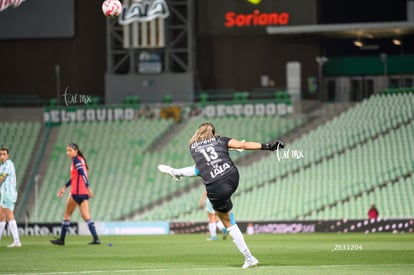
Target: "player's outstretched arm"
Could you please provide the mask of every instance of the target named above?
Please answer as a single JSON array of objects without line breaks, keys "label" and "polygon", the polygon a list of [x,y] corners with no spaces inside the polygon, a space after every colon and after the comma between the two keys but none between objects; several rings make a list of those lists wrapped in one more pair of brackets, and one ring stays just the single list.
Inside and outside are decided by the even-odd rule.
[{"label": "player's outstretched arm", "polygon": [[252,142],[240,141],[235,139],[231,139],[228,144],[228,148],[247,150],[269,150],[273,151],[284,148],[284,146],[283,142],[279,140],[269,143],[265,143],[265,144],[257,142]]}]

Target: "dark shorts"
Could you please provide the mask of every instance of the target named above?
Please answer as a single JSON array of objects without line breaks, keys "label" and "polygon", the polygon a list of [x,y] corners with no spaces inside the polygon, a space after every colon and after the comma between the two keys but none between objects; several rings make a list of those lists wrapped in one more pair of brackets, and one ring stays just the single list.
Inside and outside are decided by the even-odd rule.
[{"label": "dark shorts", "polygon": [[89,196],[85,194],[86,195],[75,195],[73,194],[71,195],[74,201],[79,205],[85,200],[88,200],[89,198]]},{"label": "dark shorts", "polygon": [[207,196],[210,201],[212,205],[214,210],[219,212],[226,213],[232,209],[233,205],[231,199],[232,194],[236,191],[238,186],[239,180],[239,173],[236,167],[231,173],[224,178],[206,185]]}]

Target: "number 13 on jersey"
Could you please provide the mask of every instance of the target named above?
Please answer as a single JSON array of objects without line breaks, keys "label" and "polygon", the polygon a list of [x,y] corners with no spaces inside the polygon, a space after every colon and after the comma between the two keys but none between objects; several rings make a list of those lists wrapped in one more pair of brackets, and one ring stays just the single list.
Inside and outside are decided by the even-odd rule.
[{"label": "number 13 on jersey", "polygon": [[200,151],[203,155],[207,162],[209,162],[218,158],[218,155],[214,148],[215,147],[210,146],[209,147],[203,148],[200,149]]}]

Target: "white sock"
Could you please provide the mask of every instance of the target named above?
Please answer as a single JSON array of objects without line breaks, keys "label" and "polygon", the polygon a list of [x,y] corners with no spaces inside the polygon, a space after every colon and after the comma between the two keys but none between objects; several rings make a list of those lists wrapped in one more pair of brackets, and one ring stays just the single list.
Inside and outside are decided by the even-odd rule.
[{"label": "white sock", "polygon": [[220,219],[216,224],[217,228],[221,231],[223,231],[225,228],[222,222],[221,221]]},{"label": "white sock", "polygon": [[241,253],[246,259],[247,259],[253,256],[252,255],[246,244],[244,240],[244,238],[240,230],[237,225],[238,224],[235,224],[228,228],[227,229],[234,242]]},{"label": "white sock", "polygon": [[0,223],[0,241],[2,236],[6,223],[6,222],[3,221],[1,222]]},{"label": "white sock", "polygon": [[177,176],[181,176],[192,177],[196,176],[195,169],[195,167],[193,166],[190,166],[186,167],[178,169],[173,169],[173,174]]},{"label": "white sock", "polygon": [[9,221],[9,224],[10,230],[12,234],[14,241],[15,242],[20,242],[18,232],[17,224],[15,220],[11,220],[13,221]]},{"label": "white sock", "polygon": [[216,224],[214,223],[210,223],[208,224],[210,235],[213,239],[214,238],[217,236],[216,233]]}]

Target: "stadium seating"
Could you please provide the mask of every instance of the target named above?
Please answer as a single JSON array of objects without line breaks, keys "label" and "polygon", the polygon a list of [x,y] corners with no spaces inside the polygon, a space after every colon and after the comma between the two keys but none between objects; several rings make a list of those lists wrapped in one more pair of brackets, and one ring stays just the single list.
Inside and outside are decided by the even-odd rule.
[{"label": "stadium seating", "polygon": [[[232,137],[239,139],[266,141],[273,139],[300,125],[301,120],[269,117],[226,117],[213,120],[214,124],[219,135],[223,130],[223,136],[226,133],[232,133]],[[195,130],[205,119],[199,118],[190,120],[187,125],[171,142],[172,146],[165,149],[159,153],[164,155],[159,158],[168,160],[168,155],[179,156],[171,160],[170,164],[176,167],[187,166],[193,162],[186,151],[184,157],[182,154],[182,149],[187,147],[189,137],[191,137]],[[169,207],[159,207],[153,211],[147,211],[141,215],[137,215],[132,219],[144,220],[149,219],[153,219],[157,220],[161,217],[166,216],[163,209],[181,209],[182,212],[191,211],[195,208],[198,211],[198,202],[202,193],[202,189],[196,189],[188,193],[185,198],[180,198],[180,200],[189,200],[194,203],[185,203],[177,202],[180,207],[177,208],[173,201],[169,202]],[[245,151],[241,153],[232,152],[233,161],[245,156],[250,153]],[[176,152],[168,152],[171,150]],[[182,144],[179,146],[175,145]]]},{"label": "stadium seating", "polygon": [[[91,184],[97,196],[91,204],[91,210],[96,220],[112,220],[125,217],[135,210],[141,209],[158,201],[191,184],[191,179],[177,184],[170,178],[158,172],[157,167],[161,162],[178,167],[192,165],[192,160],[187,150],[188,142],[194,131],[206,119],[200,118],[193,118],[184,124],[182,130],[170,140],[166,146],[154,146],[155,150],[150,148],[156,140],[166,135],[174,124],[173,121],[140,119],[136,121],[126,122],[107,122],[103,123],[93,122],[62,124],[59,128],[59,134],[50,159],[48,170],[43,181],[42,190],[55,190],[68,180],[69,168],[70,163],[65,155],[65,146],[70,142],[77,142],[91,165],[89,173]],[[227,117],[213,120],[218,130],[232,133],[234,138],[266,141],[278,136],[296,127],[302,121],[294,119],[263,117],[241,118]],[[64,201],[56,197],[55,192],[41,192],[39,200],[43,203],[38,215],[40,220],[47,222],[60,220]],[[236,159],[249,153],[247,152],[240,153],[232,152]],[[76,213],[74,219],[79,218]]]},{"label": "stadium seating", "polygon": [[[236,215],[240,220],[268,220],[366,218],[366,212],[372,203],[376,203],[382,217],[411,217],[414,205],[407,194],[412,194],[411,186],[413,181],[414,161],[412,140],[414,111],[414,95],[409,93],[395,93],[387,95],[373,96],[291,143],[281,152],[231,152],[233,159],[249,158],[250,154],[262,154],[252,164],[240,167],[240,185],[233,197]],[[63,124],[59,129],[59,134],[42,187],[46,190],[57,190],[68,178],[69,162],[64,154],[66,143],[74,141],[80,145],[91,165],[90,178],[93,189],[97,195],[90,205],[95,220],[110,220],[125,219],[142,221],[167,220],[206,220],[205,211],[201,210],[198,204],[204,188],[198,178],[184,179],[177,183],[167,176],[158,172],[156,168],[158,164],[163,163],[178,167],[191,166],[192,160],[187,149],[189,139],[205,118],[195,117],[184,121],[176,127],[173,121],[141,119],[131,122],[120,122]],[[237,139],[267,141],[278,137],[300,125],[303,121],[291,118],[269,117],[231,117],[211,118],[218,134],[228,135]],[[54,192],[41,192],[42,209],[39,216],[41,221],[60,221],[65,201],[57,198]],[[164,145],[154,141],[163,141]]]},{"label": "stadium seating", "polygon": [[[232,137],[238,139],[265,141],[273,139],[280,136],[290,130],[298,126],[302,121],[298,119],[293,119],[274,117],[266,117],[227,117],[217,118],[212,121],[216,128],[217,133],[225,135],[230,132]],[[149,167],[157,167],[160,160],[175,167],[183,167],[193,164],[192,160],[187,150],[189,137],[193,135],[195,130],[201,123],[205,122],[205,118],[192,118],[187,124],[171,141],[171,146],[165,148],[157,153],[156,160],[159,162],[155,162]],[[198,201],[202,194],[202,190],[196,188],[178,201],[179,208],[174,203],[175,199],[169,203],[173,204],[168,207],[171,215],[170,209],[181,209],[178,211],[191,211],[195,206],[198,210]],[[155,212],[151,211],[147,211],[132,218],[136,220],[147,220],[145,219],[157,220],[161,217],[169,216],[164,212],[163,207],[159,207]],[[175,191],[183,188],[183,184],[191,184],[191,179],[183,180],[183,183],[175,184],[169,177],[167,185],[171,190]],[[231,152],[234,161],[250,153],[245,151],[241,153],[235,152]],[[162,175],[161,181],[166,175]],[[178,214],[176,210],[173,214]],[[186,200],[193,203],[185,202]],[[184,202],[180,202],[182,199]]]},{"label": "stadium seating", "polygon": [[[97,213],[95,219],[104,220],[111,220],[129,212],[131,205],[125,207],[124,202],[145,202],[146,194],[142,194],[140,185],[149,185],[148,178],[142,178],[148,168],[144,165],[146,156],[145,152],[160,135],[165,133],[174,123],[169,120],[153,120],[141,119],[136,121],[114,122],[101,123],[97,122],[74,123],[64,124],[59,127],[59,132],[54,150],[51,156],[48,169],[43,181],[42,190],[56,190],[69,179],[70,161],[66,158],[65,147],[70,142],[77,142],[86,157],[90,167],[89,176],[92,187],[98,198],[91,205],[91,211]],[[61,219],[62,209],[59,205],[66,202],[57,198],[55,192],[41,192],[39,200],[43,202],[38,218],[43,221],[55,221]],[[120,209],[114,212],[112,209]]]},{"label": "stadium seating", "polygon": [[[241,180],[238,190],[234,196],[234,203],[239,219],[256,219],[260,220],[277,219],[309,219],[366,218],[366,212],[374,201],[380,209],[384,209],[381,215],[389,217],[412,217],[412,211],[404,211],[404,209],[414,209],[413,201],[403,200],[403,205],[392,203],[393,199],[407,190],[401,191],[400,178],[413,173],[414,165],[412,137],[414,112],[414,96],[409,94],[394,94],[387,96],[374,96],[292,143],[285,150],[289,149],[288,159],[280,159],[275,152],[247,167],[240,168]],[[162,217],[178,220],[205,220],[205,213],[195,206],[181,203],[191,198],[197,202],[201,194],[200,190],[194,190],[185,195],[165,203],[141,216],[135,216],[137,220],[155,219]],[[303,152],[304,158],[297,159],[293,158],[294,150]],[[391,185],[386,184],[386,190],[391,190],[389,194],[383,190],[386,182],[395,182]],[[178,211],[165,213],[166,209],[181,209]],[[368,193],[369,200],[362,200]],[[376,196],[379,200],[373,200],[371,196]]]},{"label": "stadium seating", "polygon": [[397,88],[386,88],[382,93],[387,95],[388,94],[392,94],[409,93],[414,93],[414,87],[399,87]]}]

